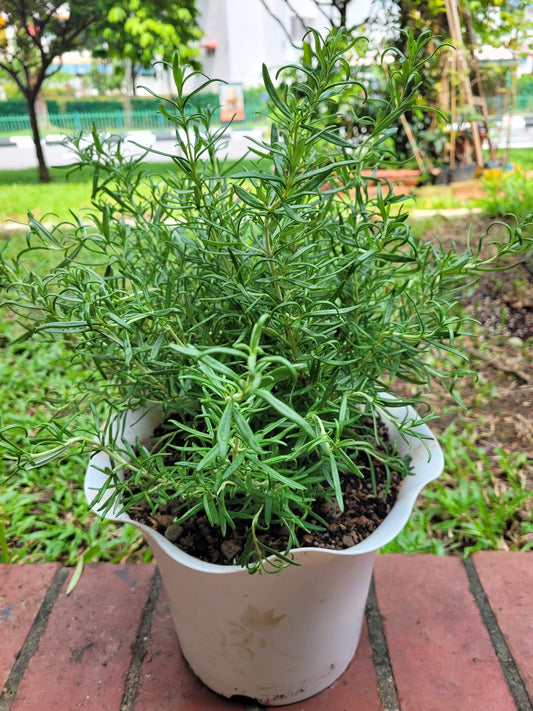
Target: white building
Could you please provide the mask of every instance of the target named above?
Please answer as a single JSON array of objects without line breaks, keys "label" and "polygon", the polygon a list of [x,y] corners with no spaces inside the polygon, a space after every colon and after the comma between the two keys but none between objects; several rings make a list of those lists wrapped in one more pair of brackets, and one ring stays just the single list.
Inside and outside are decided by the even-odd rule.
[{"label": "white building", "polygon": [[[206,35],[201,43],[201,60],[206,74],[232,83],[241,83],[245,87],[256,87],[262,85],[262,63],[266,64],[271,70],[296,59],[298,54],[294,44],[300,44],[307,25],[323,32],[329,25],[327,15],[335,12],[332,6],[324,4],[321,10],[313,0],[293,0],[289,3],[282,0],[196,0],[200,16],[200,25]],[[363,21],[369,10],[370,0],[356,0],[348,6],[349,13],[348,24],[353,25]]]}]

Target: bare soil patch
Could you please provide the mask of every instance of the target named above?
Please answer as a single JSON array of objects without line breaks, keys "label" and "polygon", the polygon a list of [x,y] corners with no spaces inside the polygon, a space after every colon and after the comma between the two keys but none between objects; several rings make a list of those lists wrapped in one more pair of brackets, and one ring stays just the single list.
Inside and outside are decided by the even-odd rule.
[{"label": "bare soil patch", "polygon": [[[531,367],[533,356],[533,255],[528,255],[526,260],[516,259],[514,268],[501,272],[487,273],[461,298],[465,309],[480,325],[473,327],[474,335],[466,339],[463,344],[470,360],[470,367],[478,373],[477,383],[465,378],[459,387],[466,411],[444,416],[431,425],[437,434],[442,431],[456,418],[475,424],[473,439],[492,457],[499,448],[507,452],[524,452],[531,461],[526,474],[533,490],[533,420],[531,415],[533,403],[533,376]],[[485,233],[492,221],[485,217],[448,220],[438,226],[438,234],[445,246],[466,244],[467,235],[478,236]],[[436,385],[431,396],[436,412],[441,412],[444,405],[453,405],[453,400],[443,387]],[[433,239],[436,233],[430,228],[421,239]],[[491,229],[490,235],[497,236],[497,228]],[[495,461],[495,473],[499,467]],[[483,389],[484,384],[492,387]]]}]

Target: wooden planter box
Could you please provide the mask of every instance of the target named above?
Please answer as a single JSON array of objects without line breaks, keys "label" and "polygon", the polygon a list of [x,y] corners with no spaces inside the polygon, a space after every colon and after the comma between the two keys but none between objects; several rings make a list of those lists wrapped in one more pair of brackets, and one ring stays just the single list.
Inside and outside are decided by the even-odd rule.
[{"label": "wooden planter box", "polygon": [[416,169],[382,169],[375,171],[365,170],[361,172],[361,176],[375,178],[377,179],[369,181],[369,185],[375,185],[378,181],[383,184],[387,182],[392,185],[417,186],[421,177],[421,172]]}]

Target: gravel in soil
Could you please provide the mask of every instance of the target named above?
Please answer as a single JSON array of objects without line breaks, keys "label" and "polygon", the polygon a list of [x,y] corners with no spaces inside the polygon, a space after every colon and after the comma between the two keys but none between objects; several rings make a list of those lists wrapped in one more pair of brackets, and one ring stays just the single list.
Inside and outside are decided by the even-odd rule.
[{"label": "gravel in soil", "polygon": [[[299,547],[317,547],[335,550],[348,548],[363,540],[377,528],[389,512],[395,502],[403,475],[394,469],[387,470],[378,460],[373,461],[375,488],[366,462],[361,455],[356,461],[363,471],[369,471],[363,479],[350,472],[345,472],[341,477],[341,488],[343,493],[344,511],[340,510],[336,503],[321,499],[316,501],[312,510],[316,518],[311,516],[308,521],[314,529],[309,532],[301,530],[298,537]],[[153,514],[147,501],[131,507],[128,512],[132,518],[153,528],[181,549],[197,558],[212,563],[226,565],[234,564],[244,550],[250,532],[243,522],[237,519],[235,528],[229,530],[224,538],[219,528],[211,526],[206,515],[198,514],[181,523],[174,522],[181,512],[182,504],[179,500],[171,500],[158,506]],[[258,532],[258,538],[263,549],[285,553],[289,543],[289,531],[282,525],[271,525],[268,530]]]}]

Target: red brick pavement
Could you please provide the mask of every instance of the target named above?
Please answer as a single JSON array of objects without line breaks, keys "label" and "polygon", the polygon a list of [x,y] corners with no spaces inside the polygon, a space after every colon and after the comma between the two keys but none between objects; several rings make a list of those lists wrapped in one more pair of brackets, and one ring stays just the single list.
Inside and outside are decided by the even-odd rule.
[{"label": "red brick pavement", "polygon": [[[533,696],[533,553],[481,552],[466,560],[425,555],[378,555],[362,638],[356,656],[344,674],[322,693],[303,702],[280,708],[292,711],[531,711]],[[182,657],[173,627],[165,594],[154,565],[88,565],[71,595],[65,594],[72,571],[55,564],[36,565],[0,565],[0,676],[4,690],[0,695],[0,711],[69,711],[80,708],[97,711],[212,711],[260,709],[254,702],[245,700],[227,701],[207,689],[191,672]]]}]

